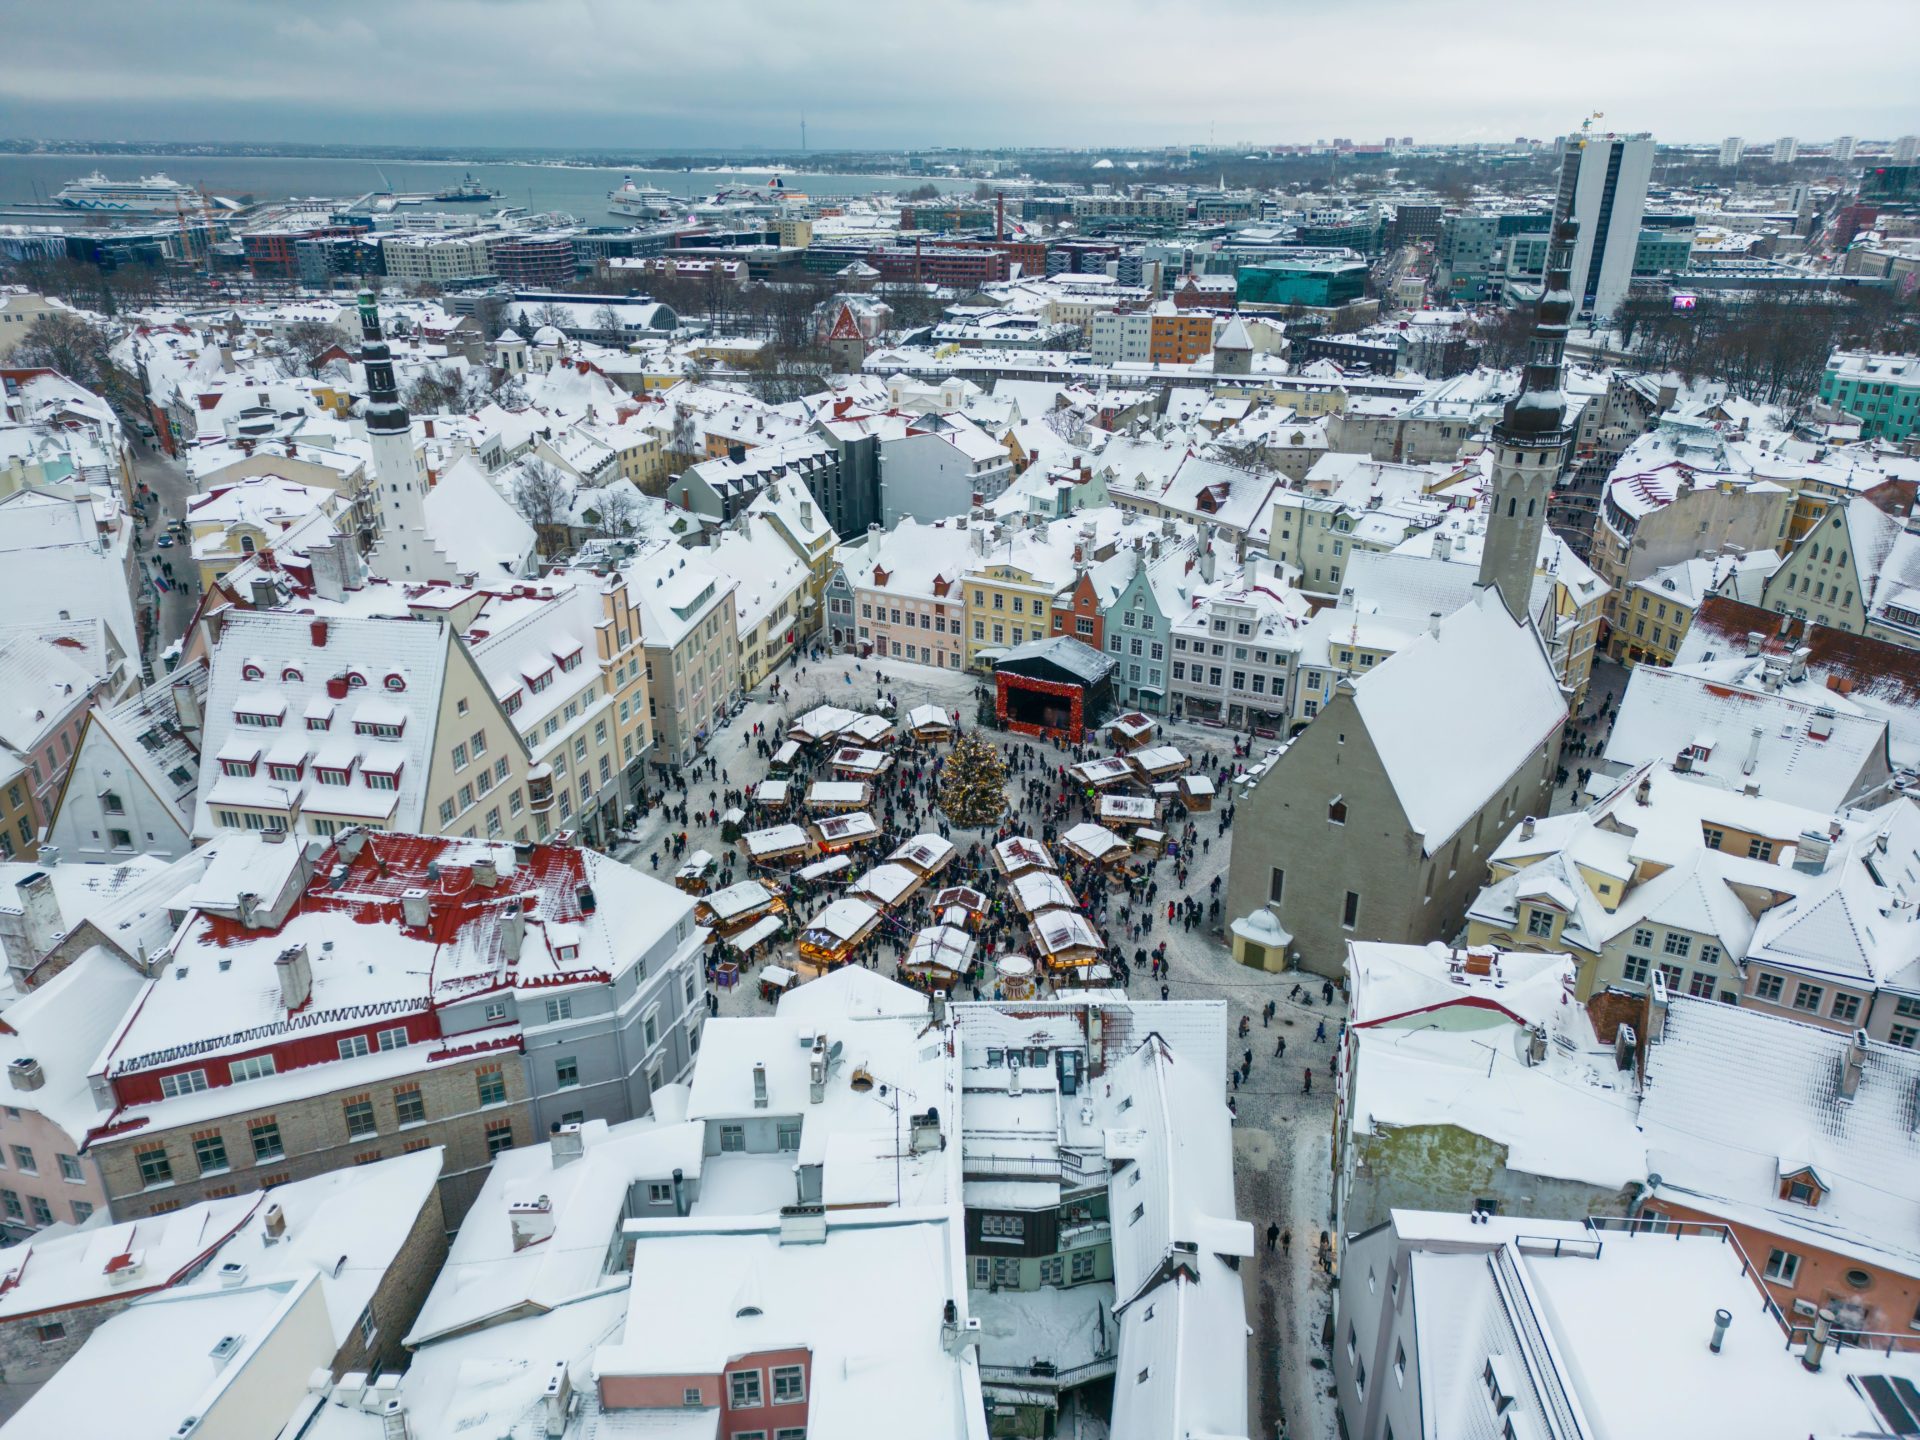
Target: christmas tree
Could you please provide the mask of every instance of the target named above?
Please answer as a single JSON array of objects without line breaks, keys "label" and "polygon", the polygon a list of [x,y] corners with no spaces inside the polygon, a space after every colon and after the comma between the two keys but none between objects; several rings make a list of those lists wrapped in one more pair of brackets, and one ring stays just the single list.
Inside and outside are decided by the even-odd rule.
[{"label": "christmas tree", "polygon": [[937,805],[952,823],[961,826],[986,826],[998,823],[1006,808],[1005,786],[1007,777],[1006,766],[996,746],[974,734],[965,734],[958,739],[943,766],[937,796]]}]

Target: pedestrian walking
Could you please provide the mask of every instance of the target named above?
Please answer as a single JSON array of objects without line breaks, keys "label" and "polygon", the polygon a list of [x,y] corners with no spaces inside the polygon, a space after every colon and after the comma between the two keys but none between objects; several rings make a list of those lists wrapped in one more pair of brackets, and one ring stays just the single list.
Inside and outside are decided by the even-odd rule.
[{"label": "pedestrian walking", "polygon": [[1303,1089],[1301,1093],[1304,1095],[1311,1095],[1313,1075],[1311,1067],[1307,1067],[1304,1071]]},{"label": "pedestrian walking", "polygon": [[1276,1250],[1281,1230],[1277,1222],[1270,1222],[1266,1232],[1266,1241],[1267,1249],[1270,1253]]},{"label": "pedestrian walking", "polygon": [[1275,1058],[1280,1058],[1284,1056],[1286,1041],[1284,1035],[1280,1035],[1277,1039],[1276,1043]]},{"label": "pedestrian walking", "polygon": [[1290,1228],[1282,1231],[1281,1240],[1283,1257],[1290,1257],[1291,1241],[1291,1233]]},{"label": "pedestrian walking", "polygon": [[1323,1019],[1317,1023],[1315,1037],[1316,1042],[1323,1042],[1326,1037],[1326,1027]]},{"label": "pedestrian walking", "polygon": [[1170,987],[1163,983],[1160,988],[1161,999],[1166,1002],[1170,997]]}]

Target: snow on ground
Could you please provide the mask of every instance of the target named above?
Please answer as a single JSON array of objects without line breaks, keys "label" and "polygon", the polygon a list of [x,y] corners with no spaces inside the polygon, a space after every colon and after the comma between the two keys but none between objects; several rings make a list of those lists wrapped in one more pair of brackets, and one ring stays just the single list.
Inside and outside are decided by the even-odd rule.
[{"label": "snow on ground", "polygon": [[[1248,1041],[1229,1040],[1230,1061],[1253,1050],[1253,1075],[1237,1095],[1241,1118],[1236,1134],[1236,1189],[1240,1213],[1263,1239],[1270,1220],[1293,1232],[1292,1257],[1263,1248],[1242,1270],[1250,1327],[1250,1409],[1258,1435],[1272,1435],[1284,1415],[1295,1438],[1334,1436],[1336,1424],[1330,1372],[1308,1364],[1329,1354],[1321,1338],[1332,1305],[1329,1278],[1313,1266],[1317,1238],[1331,1215],[1331,1090],[1326,1066],[1346,1007],[1337,992],[1332,1007],[1321,1004],[1316,978],[1310,1007],[1288,998],[1297,976],[1271,976],[1237,965],[1218,934],[1160,926],[1145,941],[1169,940],[1170,999],[1226,999],[1233,1026],[1246,1014],[1253,1029]],[[922,703],[959,712],[962,728],[975,728],[977,679],[969,674],[895,661],[832,656],[817,661],[804,657],[776,673],[783,694],[776,699],[767,684],[749,694],[745,711],[717,733],[707,749],[725,775],[693,784],[686,803],[709,809],[723,790],[765,779],[767,769],[753,750],[752,725],[765,722],[769,734],[819,704],[871,710],[882,693],[895,696],[900,716]],[[1206,899],[1215,876],[1224,878],[1232,832],[1218,833],[1219,811],[1194,817],[1206,847],[1194,857],[1188,892]],[[1161,734],[1209,771],[1231,758],[1230,732],[1192,724],[1166,725]],[[656,809],[620,856],[641,870],[670,827]],[[748,982],[720,994],[721,1015],[771,1014],[773,1009]],[[725,852],[716,827],[689,825],[689,848]],[[1134,980],[1133,993],[1148,998],[1159,990],[1143,973]],[[1272,1030],[1262,1026],[1260,1012],[1270,998],[1279,1006]],[[1300,1095],[1303,1067],[1318,1070],[1312,1096]],[[1056,747],[1032,741],[1055,762],[1070,758]],[[1285,1061],[1274,1059],[1274,1041],[1281,1034],[1288,1040]],[[1315,1025],[1327,1020],[1328,1041],[1314,1042]],[[1080,1427],[1089,1440],[1105,1427]],[[1236,1094],[1222,1075],[1223,1094]]]}]

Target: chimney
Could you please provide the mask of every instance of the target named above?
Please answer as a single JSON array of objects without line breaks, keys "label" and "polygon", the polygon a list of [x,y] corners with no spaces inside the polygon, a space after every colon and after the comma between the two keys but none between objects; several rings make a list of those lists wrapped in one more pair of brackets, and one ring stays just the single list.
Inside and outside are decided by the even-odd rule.
[{"label": "chimney", "polygon": [[1444,533],[1435,537],[1432,546],[1432,557],[1438,560],[1445,561],[1451,560],[1452,548],[1452,538]]},{"label": "chimney", "polygon": [[824,1098],[824,1090],[828,1066],[828,1053],[825,1035],[816,1036],[809,1062],[809,1103],[820,1104]]},{"label": "chimney", "polygon": [[314,619],[310,626],[311,642],[314,648],[325,648],[328,638],[328,621],[324,619]]},{"label": "chimney", "polygon": [[815,1204],[795,1204],[782,1207],[779,1219],[779,1241],[780,1245],[824,1243],[827,1238],[827,1225],[824,1205]]},{"label": "chimney", "polygon": [[803,530],[811,530],[813,526],[813,505],[811,499],[803,498],[798,501],[798,513],[801,526]]},{"label": "chimney", "polygon": [[1864,1069],[1867,1057],[1867,1032],[1863,1029],[1857,1029],[1851,1036],[1846,1050],[1840,1084],[1840,1098],[1850,1101],[1856,1097],[1864,1076]]},{"label": "chimney", "polygon": [[579,1122],[572,1122],[562,1125],[556,1125],[551,1132],[550,1143],[552,1167],[558,1169],[583,1157],[585,1148],[582,1126]]},{"label": "chimney", "polygon": [[1635,791],[1635,800],[1637,805],[1644,807],[1650,805],[1651,781],[1650,774],[1643,775]]},{"label": "chimney", "polygon": [[1520,830],[1520,840],[1533,840],[1536,830],[1536,818],[1529,815],[1523,818]]},{"label": "chimney", "polygon": [[1441,630],[1443,618],[1442,612],[1437,610],[1429,612],[1428,623],[1428,633],[1435,638],[1439,637]]},{"label": "chimney", "polygon": [[430,894],[425,888],[409,887],[402,892],[403,923],[410,928],[424,928],[428,925],[431,913]]},{"label": "chimney", "polygon": [[1764,637],[1763,632],[1749,631],[1746,638],[1746,656],[1751,657],[1758,657],[1762,652]]},{"label": "chimney", "polygon": [[492,889],[498,882],[498,874],[496,862],[492,855],[488,854],[474,860],[471,869],[471,877],[474,884],[482,888]]},{"label": "chimney", "polygon": [[1648,978],[1647,1039],[1650,1044],[1659,1043],[1664,1037],[1664,1027],[1670,1002],[1665,975],[1656,969]]},{"label": "chimney", "polygon": [[1715,1311],[1714,1326],[1710,1346],[1711,1353],[1721,1354],[1725,1335],[1732,1319],[1731,1311],[1722,1308]]},{"label": "chimney", "polygon": [[1823,1307],[1817,1312],[1816,1319],[1802,1357],[1803,1367],[1810,1372],[1818,1373],[1821,1369],[1824,1355],[1835,1320],[1833,1310]]},{"label": "chimney", "polygon": [[755,1062],[752,1071],[754,1109],[768,1109],[768,1093],[766,1068],[763,1062]]},{"label": "chimney", "polygon": [[268,1205],[263,1218],[263,1237],[268,1244],[275,1244],[284,1239],[287,1231],[286,1217],[283,1208],[277,1203]]},{"label": "chimney", "polygon": [[1621,1071],[1627,1071],[1633,1068],[1637,1051],[1637,1034],[1633,1026],[1623,1023],[1617,1027],[1614,1048],[1616,1068]]},{"label": "chimney", "polygon": [[1742,775],[1751,775],[1756,771],[1763,733],[1762,727],[1754,726],[1751,731],[1748,753],[1742,765]]},{"label": "chimney", "polygon": [[304,942],[283,949],[276,958],[275,967],[283,1007],[290,1014],[301,1009],[310,1001],[312,993],[312,973],[308,949]]},{"label": "chimney", "polygon": [[508,1214],[513,1249],[516,1253],[550,1238],[554,1234],[555,1225],[550,1197],[543,1194],[534,1199],[510,1203]]},{"label": "chimney", "polygon": [[199,697],[189,682],[183,678],[174,678],[171,688],[173,700],[181,729],[196,738],[203,727],[202,711]]},{"label": "chimney", "polygon": [[499,928],[499,934],[503,956],[509,963],[518,961],[523,947],[525,934],[525,914],[516,898],[502,913]]},{"label": "chimney", "polygon": [[1548,1039],[1544,1026],[1536,1025],[1529,1028],[1526,1062],[1530,1067],[1542,1064],[1547,1057]]},{"label": "chimney", "polygon": [[1012,1096],[1019,1096],[1022,1092],[1022,1080],[1021,1075],[1022,1067],[1011,1064],[1008,1068],[1009,1077],[1008,1082],[1008,1093]]},{"label": "chimney", "polygon": [[673,1198],[676,1217],[685,1218],[689,1211],[686,1195],[684,1171],[676,1166],[672,1173]]},{"label": "chimney", "polygon": [[16,882],[14,889],[24,917],[28,946],[31,952],[28,963],[36,963],[54,947],[66,932],[60,906],[50,875],[44,870],[36,870]]},{"label": "chimney", "polygon": [[1802,831],[1798,838],[1793,866],[1796,871],[1816,875],[1823,872],[1830,854],[1831,842],[1827,835],[1817,831]]},{"label": "chimney", "polygon": [[13,1090],[31,1091],[43,1088],[45,1081],[44,1068],[35,1058],[22,1056],[8,1063],[8,1077]]},{"label": "chimney", "polygon": [[567,1362],[563,1360],[554,1362],[542,1396],[545,1435],[551,1440],[559,1440],[565,1433],[572,1404],[572,1390]]},{"label": "chimney", "polygon": [[1803,683],[1807,677],[1807,666],[1812,654],[1809,647],[1801,646],[1794,649],[1790,656],[1787,674],[1787,680],[1791,683]]},{"label": "chimney", "polygon": [[257,609],[272,609],[278,602],[278,591],[271,578],[264,576],[255,576],[251,583],[252,606]]}]

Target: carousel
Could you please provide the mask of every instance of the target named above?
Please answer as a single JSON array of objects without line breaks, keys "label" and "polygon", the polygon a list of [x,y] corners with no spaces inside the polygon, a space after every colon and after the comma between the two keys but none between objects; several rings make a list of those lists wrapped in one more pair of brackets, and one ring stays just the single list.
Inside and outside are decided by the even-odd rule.
[{"label": "carousel", "polygon": [[1034,961],[1024,956],[1011,954],[1001,957],[995,964],[995,983],[999,997],[1008,1000],[1031,1000],[1036,990],[1036,969]]}]

